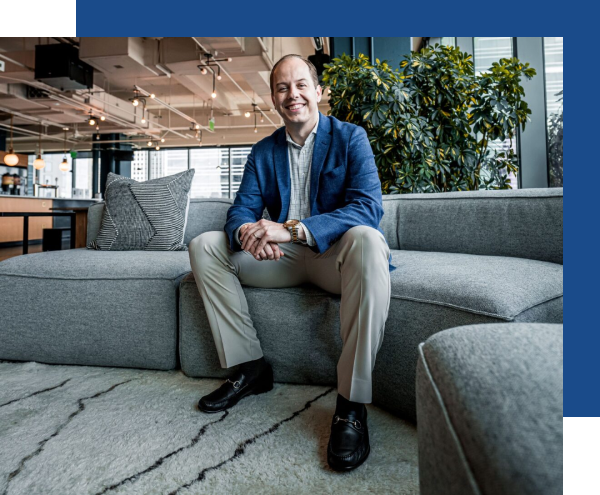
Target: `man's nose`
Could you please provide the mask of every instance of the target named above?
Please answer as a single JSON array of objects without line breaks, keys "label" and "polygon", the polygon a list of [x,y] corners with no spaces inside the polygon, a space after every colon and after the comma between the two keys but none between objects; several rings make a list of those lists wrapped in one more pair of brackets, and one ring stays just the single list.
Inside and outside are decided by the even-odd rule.
[{"label": "man's nose", "polygon": [[297,98],[299,96],[299,92],[297,87],[293,86],[292,85],[289,91],[289,97],[293,99]]}]

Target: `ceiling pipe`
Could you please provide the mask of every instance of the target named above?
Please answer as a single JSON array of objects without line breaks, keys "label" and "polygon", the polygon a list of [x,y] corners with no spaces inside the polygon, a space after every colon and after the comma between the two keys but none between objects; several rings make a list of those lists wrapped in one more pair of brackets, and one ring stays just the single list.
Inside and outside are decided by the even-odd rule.
[{"label": "ceiling pipe", "polygon": [[[150,132],[153,130],[128,121],[124,120],[83,102],[79,102],[75,99],[64,96],[61,92],[50,86],[36,81],[29,81],[0,75],[0,79],[7,79],[38,88],[48,92],[48,98],[60,101],[75,108],[83,110],[87,113],[92,109],[92,112],[103,113],[113,122],[117,123],[125,127],[132,127],[143,132]],[[60,127],[61,129],[66,125],[48,121],[36,120],[23,114],[9,110],[0,108],[0,109],[16,115],[22,118],[46,125]],[[105,102],[92,94],[89,96],[106,105],[115,107],[115,105],[109,102]],[[169,128],[155,121],[154,124],[160,130],[171,130]],[[170,131],[183,138],[187,140],[187,137],[175,131]],[[135,114],[127,111],[119,107],[119,109],[133,116],[135,121]],[[77,97],[82,95],[76,93]]]},{"label": "ceiling pipe", "polygon": [[[39,133],[38,132],[32,131],[25,129],[13,128],[13,132],[23,134],[27,136],[34,136],[38,139]],[[50,135],[48,134],[42,134],[42,138],[49,140],[54,141],[64,142],[64,138]],[[4,124],[0,123],[0,127],[3,128],[10,129],[11,126]],[[77,144],[79,142],[73,140],[67,139],[66,141],[73,144]],[[15,138],[14,137],[14,141],[20,141],[19,137]]]},{"label": "ceiling pipe", "polygon": [[[251,103],[255,103],[253,99],[246,93],[219,62],[214,61],[214,63],[220,67],[220,69],[233,83],[250,101]],[[280,127],[273,122],[266,113],[257,106],[258,110],[277,130]],[[206,53],[209,51],[198,41],[192,37],[192,39],[200,48],[202,50]]]},{"label": "ceiling pipe", "polygon": [[[162,105],[166,108],[193,124],[198,124],[201,128],[210,132],[214,132],[207,127],[197,123],[193,118],[184,113],[168,104],[157,97],[151,99],[155,101]],[[137,90],[145,96],[149,97],[150,93],[135,84],[134,86]]]}]

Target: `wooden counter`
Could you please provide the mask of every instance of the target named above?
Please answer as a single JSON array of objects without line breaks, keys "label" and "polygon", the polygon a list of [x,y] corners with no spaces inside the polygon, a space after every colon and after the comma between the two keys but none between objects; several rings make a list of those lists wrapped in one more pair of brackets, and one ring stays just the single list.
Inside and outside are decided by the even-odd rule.
[{"label": "wooden counter", "polygon": [[[53,205],[53,200],[46,198],[13,198],[4,196],[0,196],[0,211],[5,212],[49,212]],[[0,218],[0,243],[5,242],[15,242],[23,240],[23,218]],[[29,221],[29,240],[35,240],[42,239],[42,228],[52,228],[53,224],[53,217],[40,217],[36,218],[32,217]]]}]

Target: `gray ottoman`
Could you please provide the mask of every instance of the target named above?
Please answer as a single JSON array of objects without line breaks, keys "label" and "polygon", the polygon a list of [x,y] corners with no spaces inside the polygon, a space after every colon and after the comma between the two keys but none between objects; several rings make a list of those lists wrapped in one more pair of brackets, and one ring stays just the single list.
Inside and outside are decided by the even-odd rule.
[{"label": "gray ottoman", "polygon": [[471,325],[446,330],[435,335],[419,346],[419,356],[417,368],[417,420],[418,428],[420,485],[422,494],[487,494],[562,494],[563,355],[562,324],[509,323],[504,324]]}]

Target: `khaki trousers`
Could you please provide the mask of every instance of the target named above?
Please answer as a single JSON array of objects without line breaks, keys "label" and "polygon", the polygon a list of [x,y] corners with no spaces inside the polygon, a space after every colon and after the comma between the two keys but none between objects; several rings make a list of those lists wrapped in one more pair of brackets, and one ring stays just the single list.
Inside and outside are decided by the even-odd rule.
[{"label": "khaki trousers", "polygon": [[268,288],[292,287],[309,282],[331,293],[341,295],[340,318],[341,325],[342,353],[337,365],[338,393],[352,402],[372,403],[372,376],[376,355],[381,346],[390,302],[391,286],[388,262],[390,251],[382,234],[369,226],[357,226],[348,230],[338,241],[322,254],[315,253],[306,246],[291,243],[279,244],[285,254],[279,261],[269,260],[260,261],[243,251],[234,252],[229,248],[227,234],[222,231],[207,232],[194,238],[189,245],[190,261],[197,285],[205,306],[221,366],[225,368],[262,357],[263,353],[249,313],[246,299],[241,285]]}]

